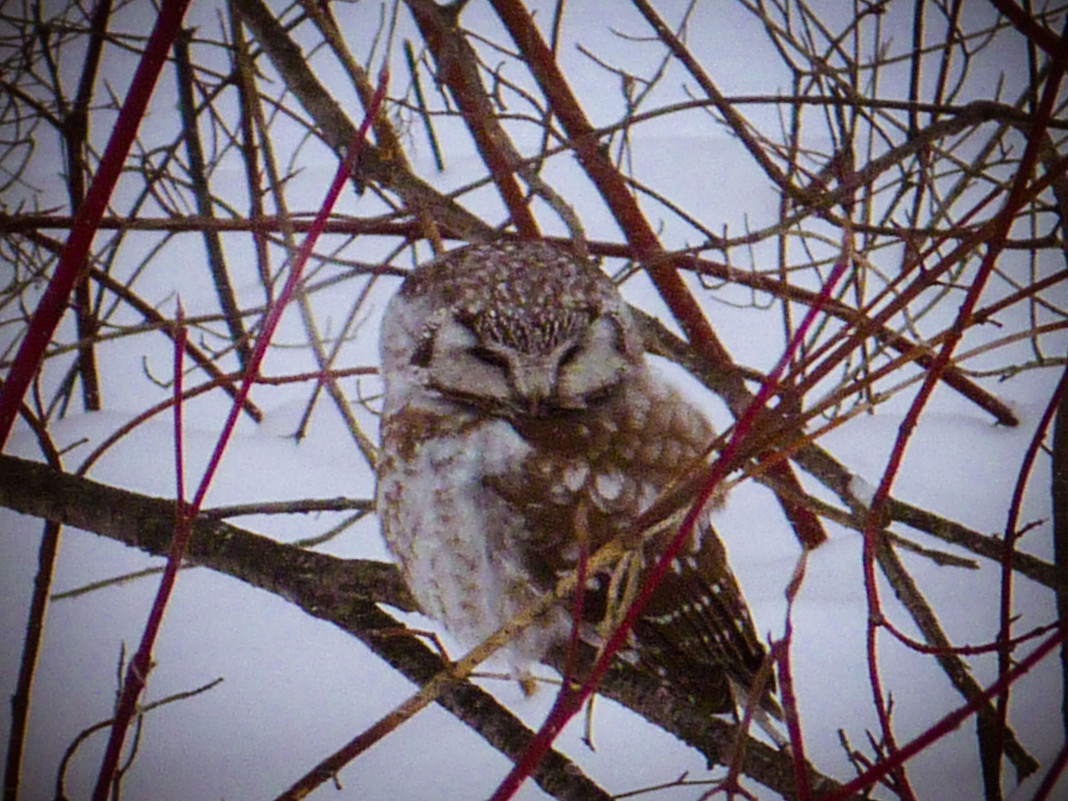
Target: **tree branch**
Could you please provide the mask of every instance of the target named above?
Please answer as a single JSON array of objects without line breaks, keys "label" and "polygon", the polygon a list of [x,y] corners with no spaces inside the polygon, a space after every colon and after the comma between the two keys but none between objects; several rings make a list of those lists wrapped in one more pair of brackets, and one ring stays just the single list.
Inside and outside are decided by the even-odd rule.
[{"label": "tree branch", "polygon": [[[382,603],[411,612],[416,606],[394,565],[367,560],[343,559],[281,543],[226,523],[201,516],[195,521],[188,551],[189,560],[289,600],[314,617],[332,623],[355,637],[406,677],[421,686],[445,667],[436,652],[422,644],[416,636],[396,636],[403,626],[376,605]],[[169,549],[174,517],[174,501],[123,490],[55,470],[39,463],[0,454],[0,507],[93,532],[157,556]],[[713,764],[725,762],[738,744],[738,729],[724,720],[697,712],[683,695],[669,692],[657,682],[623,665],[609,672],[600,691],[699,750]],[[508,757],[515,759],[524,752],[534,734],[491,696],[472,684],[461,682],[435,700]],[[609,797],[563,756],[553,751],[532,775],[542,788],[558,798],[585,801]],[[788,798],[796,798],[791,756],[748,738],[743,769],[752,778]],[[836,788],[839,783],[812,770],[813,787]]]}]

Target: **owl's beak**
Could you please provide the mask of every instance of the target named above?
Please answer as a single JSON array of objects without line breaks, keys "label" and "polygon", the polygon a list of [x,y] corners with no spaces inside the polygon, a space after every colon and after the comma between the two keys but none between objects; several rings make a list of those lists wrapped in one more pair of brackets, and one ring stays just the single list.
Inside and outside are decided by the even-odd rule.
[{"label": "owl's beak", "polygon": [[517,400],[532,416],[544,416],[552,405],[550,402],[555,394],[556,374],[556,365],[549,360],[531,359],[521,365],[514,365],[511,372],[512,384]]}]

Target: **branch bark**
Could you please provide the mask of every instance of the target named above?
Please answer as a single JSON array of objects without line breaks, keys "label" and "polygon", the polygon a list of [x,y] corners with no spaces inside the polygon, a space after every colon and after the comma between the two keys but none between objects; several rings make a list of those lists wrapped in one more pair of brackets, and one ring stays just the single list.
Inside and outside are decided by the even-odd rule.
[{"label": "branch bark", "polygon": [[[287,86],[295,95],[327,143],[340,157],[353,139],[356,128],[312,71],[304,54],[262,0],[235,0],[235,6]],[[445,232],[466,240],[486,240],[495,236],[493,229],[480,219],[409,171],[400,160],[378,147],[368,145],[360,152],[355,179],[359,189],[369,180],[397,193],[412,213],[425,212]]]},{"label": "branch bark", "polygon": [[[446,667],[437,654],[414,636],[395,636],[404,626],[377,606],[382,603],[410,612],[416,606],[394,565],[359,559],[343,559],[281,543],[227,523],[201,516],[194,524],[188,554],[191,562],[230,576],[291,601],[313,617],[330,622],[359,639],[395,669],[420,686]],[[169,547],[174,518],[174,501],[143,495],[63,473],[36,462],[0,455],[0,507],[93,532],[154,555],[163,555]],[[711,764],[724,763],[738,745],[738,729],[726,721],[696,712],[686,699],[666,692],[659,684],[623,665],[608,675],[600,691],[699,750]],[[516,760],[525,751],[534,733],[487,693],[467,682],[453,686],[435,700],[508,757]],[[551,752],[532,775],[541,788],[558,798],[584,801],[609,799],[608,795],[559,752]],[[746,738],[743,770],[755,780],[790,799],[797,798],[790,755]],[[830,791],[840,785],[810,768],[813,786]]]}]

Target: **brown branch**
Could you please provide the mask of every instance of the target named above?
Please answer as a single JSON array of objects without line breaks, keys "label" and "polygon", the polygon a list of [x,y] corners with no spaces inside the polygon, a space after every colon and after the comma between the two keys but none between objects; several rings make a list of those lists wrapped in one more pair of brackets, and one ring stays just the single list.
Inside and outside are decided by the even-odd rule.
[{"label": "brown branch", "polygon": [[[256,125],[259,98],[255,88],[255,67],[239,16],[234,10],[232,0],[228,0],[229,25],[232,42],[230,50],[233,79],[237,89],[239,101],[239,122],[240,138],[236,141],[244,170],[249,202],[249,216],[253,222],[264,218],[264,197],[266,193],[259,167],[259,152]],[[252,228],[252,239],[255,250],[257,270],[264,295],[265,305],[270,306],[273,301],[274,286],[270,273],[270,257],[266,232],[258,228]]]},{"label": "brown branch", "polygon": [[[416,683],[426,683],[443,669],[440,657],[413,636],[395,636],[402,626],[376,606],[381,602],[409,612],[416,607],[395,566],[376,561],[340,558],[294,547],[202,515],[194,522],[188,555],[189,561],[229,575],[295,603],[313,617],[330,622],[357,637],[397,670]],[[157,556],[167,552],[173,529],[174,501],[127,491],[63,473],[36,462],[0,455],[0,506],[98,534]],[[712,763],[723,762],[737,743],[737,727],[694,709],[684,696],[677,696],[625,665],[609,672],[601,691],[701,751]],[[446,690],[435,701],[484,737],[493,746],[513,759],[524,752],[534,734],[485,692],[466,682]],[[533,776],[547,792],[565,799],[603,799],[608,797],[561,756],[550,754]],[[748,775],[792,799],[793,766],[789,755],[749,739],[743,766]],[[813,771],[812,786],[833,789],[839,784]]]},{"label": "brown branch", "polygon": [[[208,171],[200,138],[194,89],[195,77],[189,50],[192,31],[184,28],[175,38],[173,49],[175,55],[178,99],[183,128],[182,137],[185,142],[189,165],[189,173],[198,213],[206,219],[214,218],[214,201],[209,184]],[[201,231],[207,255],[207,262],[214,282],[216,295],[242,368],[247,367],[251,356],[251,346],[234,293],[218,231],[206,226]]]},{"label": "brown branch", "polygon": [[812,193],[793,184],[768,155],[751,134],[749,124],[726,99],[691,53],[679,40],[651,5],[645,0],[631,0],[635,6],[654,30],[661,41],[684,66],[708,96],[715,107],[724,118],[734,135],[738,137],[753,158],[784,195],[803,205],[811,205],[814,199]]},{"label": "brown branch", "polygon": [[437,66],[437,79],[446,85],[460,110],[482,158],[509,212],[513,223],[521,238],[529,239],[538,237],[538,225],[515,177],[515,166],[522,161],[496,117],[487,93],[478,75],[477,56],[458,26],[459,7],[452,9],[438,5],[430,0],[406,0],[423,38],[433,55]]},{"label": "brown branch", "polygon": [[[66,171],[71,207],[76,213],[85,198],[86,189],[85,182],[88,169],[86,157],[89,140],[89,112],[102,58],[104,41],[112,9],[111,0],[103,0],[94,8],[83,67],[73,106],[63,120],[62,133],[67,160]],[[87,258],[83,264],[83,271],[74,288],[74,310],[80,345],[77,369],[83,388],[83,402],[86,410],[101,410],[101,393],[96,358],[95,336],[100,326],[95,316],[86,268],[89,262]]]},{"label": "brown branch", "polygon": [[[196,215],[159,217],[144,216],[136,217],[105,217],[98,227],[103,230],[182,232],[199,232],[206,228],[221,232],[280,233],[290,226],[293,232],[302,233],[310,229],[312,221],[310,212],[307,216],[284,217],[270,214],[248,218],[207,218]],[[419,235],[418,223],[413,221],[379,218],[354,218],[336,215],[324,223],[323,233],[414,237]],[[42,213],[30,213],[11,215],[0,213],[0,234],[33,232],[39,230],[70,230],[74,221],[73,216]],[[453,229],[444,229],[449,237],[462,238]]]},{"label": "brown branch", "polygon": [[[250,28],[284,82],[314,121],[319,133],[330,147],[341,156],[353,140],[356,129],[312,71],[302,50],[291,38],[262,0],[233,0],[245,24]],[[424,212],[442,229],[449,231],[466,240],[488,239],[493,237],[493,230],[480,219],[406,169],[402,163],[389,152],[369,144],[362,149],[355,171],[358,185],[371,181],[397,193],[411,213]]]},{"label": "brown branch", "polygon": [[[316,26],[327,44],[344,68],[358,95],[365,111],[371,107],[376,88],[375,82],[364,68],[356,60],[348,49],[330,5],[312,0],[299,0],[301,7]],[[385,110],[380,108],[372,121],[372,128],[378,149],[388,154],[390,158],[399,159],[405,170],[410,169],[406,159],[401,141],[393,127]]]},{"label": "brown branch", "polygon": [[[938,538],[999,563],[1002,556],[1002,547],[1000,539],[985,536],[955,522],[947,520],[927,511],[903,502],[891,499],[886,508],[889,517]],[[1063,592],[1068,586],[1068,574],[1045,561],[1026,553],[1019,552],[1014,555],[1014,568],[1021,574],[1052,589]]]},{"label": "brown branch", "polygon": [[[342,597],[366,601],[380,601],[405,610],[414,610],[414,602],[393,566],[366,560],[347,560],[286,545],[227,523],[202,516],[195,521],[187,557],[192,563],[204,565],[281,596],[307,598],[309,603],[333,604]],[[41,464],[4,455],[0,457],[0,505],[18,512],[96,533],[153,555],[167,554],[174,527],[174,500],[146,496],[54,470]]]},{"label": "brown branch", "polygon": [[[727,264],[681,254],[674,258],[681,269],[690,268],[703,275],[708,275],[770,293],[778,297],[810,305],[816,301],[818,293],[792,285],[765,273],[738,270]],[[948,367],[940,377],[944,383],[989,413],[1002,425],[1015,426],[1020,422],[1010,407],[972,381],[956,367]],[[918,346],[905,336],[884,325],[872,326],[865,314],[840,301],[831,299],[824,303],[823,310],[828,314],[849,323],[852,328],[871,328],[871,336],[902,354],[915,352]],[[915,359],[916,364],[926,369],[932,364],[933,354],[922,352]],[[981,310],[976,317],[993,315],[994,311]],[[1056,281],[1050,280],[1045,285],[1052,285]]]},{"label": "brown branch", "polygon": [[31,601],[16,688],[10,698],[11,718],[5,768],[3,798],[17,798],[21,775],[23,751],[26,744],[27,725],[31,707],[32,690],[44,631],[44,624],[60,539],[61,525],[46,521],[38,552],[38,570],[34,583],[34,591]]},{"label": "brown branch", "polygon": [[[172,323],[128,288],[128,287],[97,268],[91,268],[88,274],[96,282],[116,295],[142,315],[146,322],[160,330],[169,338],[173,339]],[[214,362],[193,344],[187,341],[184,347],[185,353],[213,380],[217,381],[228,395],[235,398],[237,390],[234,380],[226,380],[223,373]],[[44,235],[31,232],[26,235],[37,244],[58,253],[62,248],[62,243]],[[256,422],[260,422],[262,415],[257,406],[247,398],[243,406],[246,414]]]}]

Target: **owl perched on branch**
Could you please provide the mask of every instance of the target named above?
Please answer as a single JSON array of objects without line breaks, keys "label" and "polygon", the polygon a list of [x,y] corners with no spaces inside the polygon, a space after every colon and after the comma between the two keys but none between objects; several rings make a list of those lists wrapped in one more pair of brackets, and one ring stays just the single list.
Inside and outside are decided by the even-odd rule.
[{"label": "owl perched on branch", "polygon": [[[689,467],[702,464],[714,431],[701,413],[649,370],[638,328],[617,288],[596,266],[546,242],[512,242],[462,247],[420,267],[409,276],[386,310],[381,337],[385,398],[377,501],[385,537],[422,609],[468,646],[483,640],[575,569],[583,537],[590,553],[623,533],[636,537],[634,522]],[[706,517],[669,570],[635,624],[626,659],[687,695],[709,713],[734,709],[732,687],[748,689],[763,659],[763,650],[721,544]],[[510,643],[507,651],[519,674],[568,642],[572,626],[570,605],[558,604]],[[610,620],[619,620],[620,576],[609,569],[586,577],[582,638],[596,646]],[[638,581],[676,532],[662,526],[630,561],[631,579]]]}]

